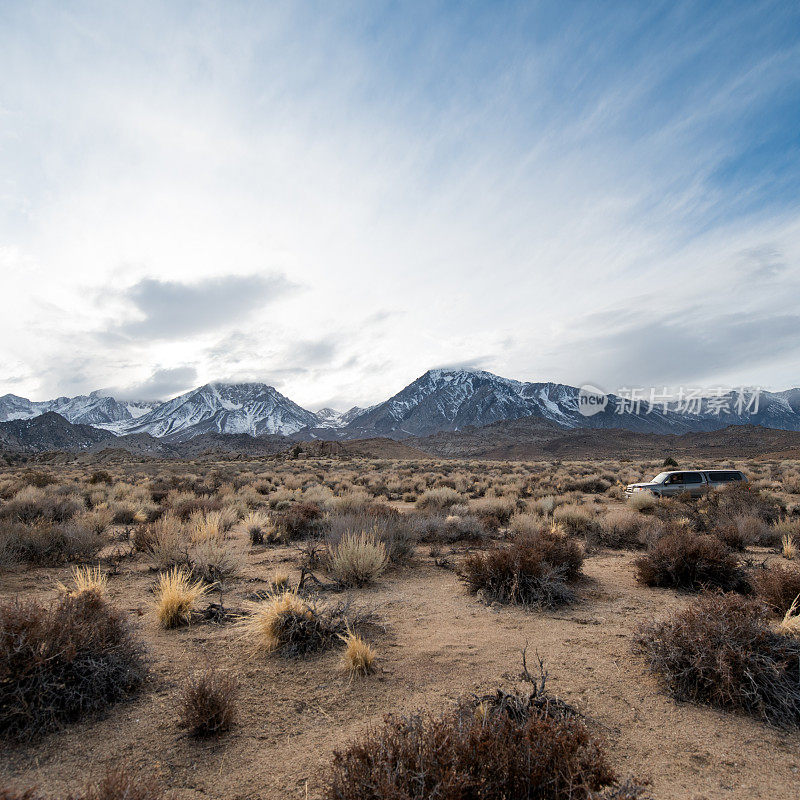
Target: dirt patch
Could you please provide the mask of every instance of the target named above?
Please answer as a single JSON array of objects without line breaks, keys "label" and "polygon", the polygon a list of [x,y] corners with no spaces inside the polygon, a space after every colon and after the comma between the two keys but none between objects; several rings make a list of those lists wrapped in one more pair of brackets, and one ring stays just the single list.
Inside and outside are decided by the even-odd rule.
[{"label": "dirt patch", "polygon": [[[800,766],[800,733],[786,734],[746,717],[671,701],[630,651],[631,634],[637,626],[685,605],[689,598],[668,590],[640,588],[633,579],[632,554],[608,552],[586,558],[587,579],[580,604],[565,610],[543,613],[485,604],[468,596],[454,572],[437,568],[421,548],[414,565],[389,572],[376,587],[353,593],[359,603],[376,608],[387,630],[372,637],[380,655],[377,674],[353,681],[340,669],[338,649],[300,661],[251,653],[237,625],[202,624],[174,631],[159,630],[148,610],[153,577],[144,563],[127,562],[109,584],[110,603],[127,613],[149,650],[153,677],[137,700],[115,706],[101,718],[71,726],[33,745],[5,749],[0,770],[4,782],[23,787],[36,784],[46,793],[77,789],[106,766],[125,761],[148,772],[155,771],[176,798],[301,798],[317,796],[330,755],[388,712],[445,708],[463,693],[489,691],[513,677],[520,667],[520,649],[526,643],[545,660],[553,691],[580,707],[609,745],[609,757],[620,773],[651,779],[653,797],[668,800],[712,798],[795,798]],[[175,708],[181,685],[191,670],[209,663],[236,673],[241,687],[239,725],[218,740],[196,741],[180,730]],[[244,577],[224,599],[231,607],[240,607],[277,564],[285,568],[297,551],[281,547],[257,552]],[[67,580],[66,568],[3,574],[2,596],[52,597],[55,580]]]}]

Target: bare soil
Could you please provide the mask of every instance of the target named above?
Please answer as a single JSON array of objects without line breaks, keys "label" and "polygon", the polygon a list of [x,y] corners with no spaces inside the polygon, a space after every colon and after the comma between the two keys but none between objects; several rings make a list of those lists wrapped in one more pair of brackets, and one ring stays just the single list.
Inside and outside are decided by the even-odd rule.
[{"label": "bare soil", "polygon": [[[797,798],[800,794],[800,733],[778,731],[754,719],[672,701],[631,651],[631,637],[637,626],[685,605],[690,596],[638,586],[633,579],[632,553],[606,552],[586,558],[581,603],[566,610],[545,613],[487,605],[467,594],[454,571],[437,567],[423,547],[412,565],[387,573],[376,587],[353,593],[359,604],[375,608],[386,630],[374,636],[381,662],[377,674],[351,681],[339,667],[340,651],[331,651],[301,661],[252,654],[235,624],[200,623],[177,631],[159,631],[149,610],[153,574],[144,561],[127,561],[109,583],[110,602],[129,613],[132,624],[149,648],[153,678],[136,700],[112,707],[105,715],[67,728],[29,746],[4,746],[0,760],[0,783],[22,788],[37,784],[43,792],[65,795],[111,764],[126,763],[159,776],[174,798],[317,798],[332,751],[360,736],[387,713],[446,707],[464,693],[488,691],[513,682],[521,667],[520,650],[526,643],[545,660],[553,692],[578,705],[608,744],[610,759],[620,773],[650,780],[653,797],[662,800],[711,800],[715,798]],[[241,681],[240,724],[218,740],[194,741],[178,728],[175,707],[180,687],[190,671],[208,662],[235,672]],[[273,568],[289,569],[296,579],[297,550],[289,546],[252,550],[248,572],[225,597],[226,607],[244,606],[246,595],[263,588]],[[0,596],[53,597],[55,580],[68,580],[69,569],[28,570],[0,575]]]}]

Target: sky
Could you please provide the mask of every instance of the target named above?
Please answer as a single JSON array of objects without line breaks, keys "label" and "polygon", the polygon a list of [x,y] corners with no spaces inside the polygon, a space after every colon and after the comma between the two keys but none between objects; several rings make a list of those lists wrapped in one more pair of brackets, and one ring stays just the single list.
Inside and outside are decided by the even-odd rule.
[{"label": "sky", "polygon": [[522,380],[618,387],[756,385],[777,390],[800,384],[800,5],[794,2],[336,2],[55,2],[0,0],[0,390],[39,400],[104,388],[124,398],[163,399],[209,381],[264,381],[307,408],[362,406],[385,399],[432,367],[463,366]]}]

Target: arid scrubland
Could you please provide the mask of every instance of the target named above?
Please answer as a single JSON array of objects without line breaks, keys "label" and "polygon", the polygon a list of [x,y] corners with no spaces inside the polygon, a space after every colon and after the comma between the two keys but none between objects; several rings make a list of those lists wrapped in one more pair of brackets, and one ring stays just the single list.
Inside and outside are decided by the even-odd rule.
[{"label": "arid scrubland", "polygon": [[624,502],[624,485],[658,473],[661,462],[529,462],[399,461],[273,458],[255,461],[197,462],[122,461],[91,467],[31,462],[0,472],[0,716],[2,797],[210,797],[429,798],[640,798],[794,797],[800,773],[800,560],[800,464],[793,461],[736,461],[752,481],[702,498]]}]

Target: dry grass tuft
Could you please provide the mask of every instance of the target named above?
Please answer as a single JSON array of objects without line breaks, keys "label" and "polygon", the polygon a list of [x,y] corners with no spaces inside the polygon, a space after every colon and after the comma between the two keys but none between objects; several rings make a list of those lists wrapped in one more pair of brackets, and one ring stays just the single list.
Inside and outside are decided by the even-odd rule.
[{"label": "dry grass tuft", "polygon": [[156,596],[155,609],[159,625],[163,628],[169,629],[190,623],[193,604],[209,590],[200,580],[193,580],[191,575],[183,569],[178,567],[173,567],[169,572],[160,574],[155,592]]},{"label": "dry grass tuft", "polygon": [[792,560],[796,559],[798,556],[798,549],[795,543],[793,533],[785,533],[781,539],[781,554],[785,559]]},{"label": "dry grass tuft", "polygon": [[57,587],[66,594],[74,596],[84,592],[92,592],[96,593],[100,596],[104,596],[107,585],[107,575],[102,572],[98,567],[75,567],[73,570],[73,578],[74,588],[70,588],[61,583]]},{"label": "dry grass tuft", "polygon": [[779,630],[786,635],[796,637],[800,637],[800,594],[793,601],[787,610],[785,615],[779,626]]},{"label": "dry grass tuft", "polygon": [[376,654],[374,648],[358,635],[349,630],[346,635],[340,637],[346,646],[343,656],[343,664],[352,676],[366,676],[372,672]]},{"label": "dry grass tuft", "polygon": [[272,652],[285,646],[303,653],[318,649],[318,645],[325,637],[321,623],[313,606],[298,595],[296,591],[286,590],[277,594],[255,609],[251,617],[245,621],[244,628],[247,636],[258,651]]}]

